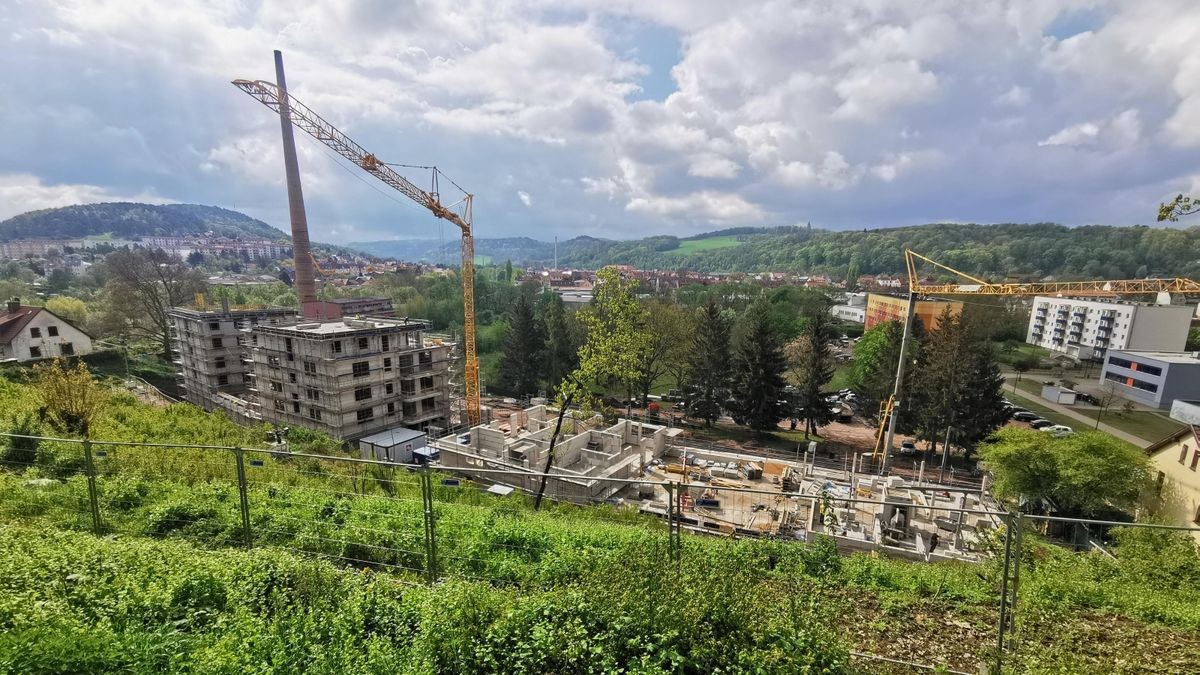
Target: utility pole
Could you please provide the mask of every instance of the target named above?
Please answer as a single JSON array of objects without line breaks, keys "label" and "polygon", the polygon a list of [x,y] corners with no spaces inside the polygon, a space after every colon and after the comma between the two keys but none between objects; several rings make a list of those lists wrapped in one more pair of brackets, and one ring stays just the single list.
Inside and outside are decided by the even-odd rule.
[{"label": "utility pole", "polygon": [[884,456],[880,468],[880,476],[888,471],[893,448],[893,442],[897,416],[902,407],[901,391],[903,386],[905,368],[912,323],[915,312],[916,295],[910,288],[897,370],[893,393],[893,408],[889,417],[884,448]]}]

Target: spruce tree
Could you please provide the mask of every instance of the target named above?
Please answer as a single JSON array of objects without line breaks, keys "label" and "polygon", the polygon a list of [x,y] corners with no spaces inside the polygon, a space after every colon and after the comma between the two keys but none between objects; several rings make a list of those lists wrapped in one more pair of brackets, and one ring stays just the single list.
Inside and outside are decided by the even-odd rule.
[{"label": "spruce tree", "polygon": [[736,402],[736,413],[742,422],[754,429],[762,431],[773,429],[785,417],[785,410],[778,404],[784,395],[784,374],[787,365],[780,338],[772,325],[769,307],[765,299],[761,298],[748,308],[735,337],[732,358],[733,372],[733,397]]},{"label": "spruce tree", "polygon": [[683,388],[688,415],[704,420],[708,426],[721,416],[723,404],[728,395],[730,375],[729,364],[730,330],[728,323],[711,297],[704,308],[698,312],[695,331],[687,361],[687,375]]},{"label": "spruce tree", "polygon": [[818,428],[832,422],[835,415],[826,401],[824,388],[832,378],[835,368],[829,345],[832,329],[827,313],[815,313],[810,315],[800,336],[788,345],[785,351],[797,391],[793,405],[803,410],[800,416],[805,425],[805,435],[815,434]]},{"label": "spruce tree", "polygon": [[517,396],[529,396],[536,395],[542,368],[541,358],[545,340],[542,328],[536,320],[530,302],[522,293],[511,311],[509,319],[509,330],[504,344],[499,373],[500,386],[506,391]]},{"label": "spruce tree", "polygon": [[578,365],[578,356],[580,341],[571,319],[568,315],[561,297],[555,293],[545,293],[539,303],[540,322],[545,329],[545,347],[542,368],[550,397],[555,394],[558,386]]}]

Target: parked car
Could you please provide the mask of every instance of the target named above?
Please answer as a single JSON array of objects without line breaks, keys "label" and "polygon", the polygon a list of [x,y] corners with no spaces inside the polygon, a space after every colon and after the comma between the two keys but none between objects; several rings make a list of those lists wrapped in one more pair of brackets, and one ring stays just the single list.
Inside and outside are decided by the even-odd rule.
[{"label": "parked car", "polygon": [[898,453],[903,456],[915,456],[918,451],[915,442],[911,440],[903,440],[900,445]]},{"label": "parked car", "polygon": [[1044,419],[1040,419],[1035,420],[1030,423],[1031,428],[1037,429],[1041,429],[1045,427],[1053,426],[1054,423]]},{"label": "parked car", "polygon": [[1017,410],[1012,416],[1012,418],[1019,421],[1030,422],[1040,419],[1038,415],[1027,410]]},{"label": "parked car", "polygon": [[1097,397],[1087,393],[1076,391],[1076,400],[1084,402],[1093,405],[1099,405],[1101,400]]},{"label": "parked car", "polygon": [[1064,425],[1052,425],[1039,428],[1040,431],[1053,434],[1056,437],[1062,437],[1070,435],[1074,433],[1073,429],[1071,427]]}]

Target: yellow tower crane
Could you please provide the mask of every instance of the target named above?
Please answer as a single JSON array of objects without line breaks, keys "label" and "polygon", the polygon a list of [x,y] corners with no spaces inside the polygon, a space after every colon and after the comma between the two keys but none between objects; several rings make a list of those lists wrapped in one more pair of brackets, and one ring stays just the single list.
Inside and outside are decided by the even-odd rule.
[{"label": "yellow tower crane", "polygon": [[[1184,278],[1042,282],[992,283],[957,270],[906,248],[905,253],[909,292],[904,334],[893,394],[881,406],[880,426],[877,432],[873,458],[883,455],[881,471],[886,470],[891,452],[896,418],[900,408],[901,389],[911,325],[917,296],[964,295],[1012,296],[1066,295],[1102,292],[1129,295],[1166,293],[1181,294],[1200,294],[1200,282]],[[970,283],[922,283],[916,270],[920,260]]]},{"label": "yellow tower crane", "polygon": [[427,209],[435,216],[458,226],[461,232],[461,271],[464,306],[464,356],[465,408],[468,425],[473,426],[480,424],[482,420],[476,347],[474,295],[474,247],[472,227],[472,209],[473,195],[465,192],[462,200],[448,206],[441,204],[437,178],[445,176],[435,167],[429,167],[432,172],[432,190],[424,191],[344,134],[289,93],[284,94],[284,100],[277,85],[268,81],[233,80],[234,85],[278,114],[282,104],[286,106],[293,124],[356,165]]}]

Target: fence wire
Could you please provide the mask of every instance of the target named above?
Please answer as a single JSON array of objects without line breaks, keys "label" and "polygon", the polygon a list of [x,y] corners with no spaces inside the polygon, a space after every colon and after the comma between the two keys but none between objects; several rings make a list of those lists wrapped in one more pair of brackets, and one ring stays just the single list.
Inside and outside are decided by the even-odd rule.
[{"label": "fence wire", "polygon": [[[950,669],[985,660],[1000,672],[1015,671],[1041,651],[1075,649],[1071,637],[1049,630],[1047,615],[1019,606],[1020,588],[1046,556],[1033,535],[1056,535],[1113,560],[1120,554],[1110,528],[1137,524],[1011,514],[984,507],[976,484],[905,486],[905,502],[888,497],[886,477],[863,474],[810,457],[796,484],[764,489],[731,469],[694,472],[656,465],[631,478],[607,478],[478,467],[458,470],[266,449],[89,441],[0,434],[9,441],[0,463],[0,513],[10,519],[76,529],[186,539],[200,546],[272,546],[361,568],[388,570],[401,583],[433,583],[446,578],[468,578],[496,585],[546,584],[569,580],[634,551],[653,553],[663,566],[698,563],[704,554],[701,537],[833,544],[840,553],[867,552],[916,561],[976,560],[978,606],[953,620],[959,638],[952,645],[930,643],[944,627],[929,618],[951,610],[936,591],[956,568],[918,567],[916,592],[929,596],[911,605],[890,606],[873,596],[831,598],[828,611],[855,649],[854,659],[874,662],[873,668]],[[1078,657],[1098,671],[1121,670],[1121,654],[1091,654]],[[845,558],[866,573],[884,563],[878,557]],[[540,513],[528,509],[544,478],[546,500]],[[561,520],[569,514],[573,528],[569,540],[562,535]],[[724,451],[688,445],[668,452]],[[796,586],[796,594],[815,590]]]}]

